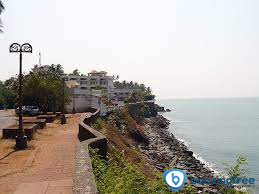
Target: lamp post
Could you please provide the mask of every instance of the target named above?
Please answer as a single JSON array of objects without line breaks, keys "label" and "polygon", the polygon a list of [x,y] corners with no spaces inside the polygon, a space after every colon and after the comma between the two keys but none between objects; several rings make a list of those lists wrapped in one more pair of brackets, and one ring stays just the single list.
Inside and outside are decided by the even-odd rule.
[{"label": "lamp post", "polygon": [[12,43],[9,49],[10,54],[11,53],[19,53],[19,60],[20,64],[19,73],[19,128],[17,132],[16,140],[16,144],[15,146],[20,149],[24,149],[27,148],[27,136],[25,136],[25,133],[23,127],[23,120],[22,103],[23,99],[22,98],[22,60],[22,53],[32,53],[32,46],[28,43],[21,45],[17,43]]},{"label": "lamp post", "polygon": [[75,106],[75,86],[72,86],[73,94],[73,106],[72,113],[75,114],[76,113]]},{"label": "lamp post", "polygon": [[65,107],[65,79],[63,76],[62,80],[63,84],[63,89],[62,87],[63,91],[62,104],[62,109],[61,122],[62,126],[64,124],[66,124]]}]

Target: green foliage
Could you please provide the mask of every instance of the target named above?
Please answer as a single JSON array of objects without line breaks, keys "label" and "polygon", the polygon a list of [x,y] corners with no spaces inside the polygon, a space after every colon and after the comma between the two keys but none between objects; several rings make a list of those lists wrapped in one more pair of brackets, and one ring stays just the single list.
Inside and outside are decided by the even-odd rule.
[{"label": "green foliage", "polygon": [[132,119],[130,122],[130,116],[128,112],[127,113],[126,109],[122,109],[124,110],[117,110],[113,112],[107,117],[109,121],[110,120],[113,120],[115,122],[116,126],[118,129],[122,129],[122,128],[126,130],[127,131],[131,131],[135,129],[136,127],[132,121]]},{"label": "green foliage", "polygon": [[133,92],[127,100],[128,103],[133,103],[142,102],[144,99],[141,92]]},{"label": "green foliage", "polygon": [[79,76],[80,74],[79,70],[77,69],[73,70],[73,72],[69,75],[72,75]]},{"label": "green foliage", "polygon": [[227,188],[226,185],[222,184],[223,185],[219,185],[219,191],[224,194],[247,194],[250,192],[246,192],[235,190],[237,189],[230,187],[232,188]]},{"label": "green foliage", "polygon": [[99,131],[105,126],[105,121],[101,118],[100,117],[98,118],[97,119],[92,125],[93,128]]},{"label": "green foliage", "polygon": [[247,169],[243,167],[243,166],[248,164],[247,160],[248,159],[244,156],[238,155],[240,156],[237,156],[236,164],[233,166],[228,165],[230,164],[224,163],[226,172],[227,172],[227,176],[230,178],[236,177],[238,178],[242,178],[244,177],[246,172],[247,172]]},{"label": "green foliage", "polygon": [[2,95],[1,93],[0,96],[0,109],[3,109],[4,107],[4,105],[5,101],[3,96]]},{"label": "green foliage", "polygon": [[135,104],[127,104],[128,111],[133,119],[137,121],[138,123],[142,123],[143,122],[145,118],[147,118],[151,117],[151,113],[149,108],[146,104],[142,103],[137,103]]},{"label": "green foliage", "polygon": [[125,160],[119,151],[112,147],[108,155],[108,161],[103,160],[97,153],[97,150],[90,149],[92,163],[96,181],[98,189],[100,193],[117,193],[121,194],[128,193],[135,193],[139,194],[152,193],[172,193],[163,180],[162,173],[158,173],[154,179],[150,180],[146,177],[137,169],[135,165],[130,163]]},{"label": "green foliage", "polygon": [[[32,71],[28,74],[23,76],[23,105],[31,105],[38,106],[43,112],[61,110],[62,103],[63,97],[63,85],[62,76],[64,73],[63,68],[60,64],[56,65],[52,64],[48,70],[44,71],[36,72]],[[5,107],[10,108],[14,108],[16,101],[17,103],[18,85],[18,77],[12,77],[6,81],[0,83],[0,107],[4,105]],[[69,102],[69,96],[67,91],[65,91],[65,102]]]},{"label": "green foliage", "polygon": [[186,184],[185,188],[186,186],[186,192],[190,194],[194,194],[195,193],[193,188],[191,184],[190,183]]},{"label": "green foliage", "polygon": [[[226,163],[224,163],[225,167],[225,170],[227,174],[227,177],[230,178],[236,177],[237,178],[244,178],[247,171],[247,169],[242,166],[249,164],[247,162],[247,158],[243,156],[239,155],[238,154],[236,161],[236,163],[232,166]],[[241,194],[248,193],[250,192],[245,192],[239,191],[234,188],[227,188],[225,184],[221,184],[223,185],[219,185],[219,189],[222,193],[227,194]]]},{"label": "green foliage", "polygon": [[102,90],[103,89],[102,86],[98,85],[93,89],[98,90]]},{"label": "green foliage", "polygon": [[152,94],[152,91],[150,87],[147,87],[143,84],[139,84],[135,82],[135,83],[132,81],[128,82],[124,80],[124,81],[121,82],[117,81],[114,82],[114,86],[117,88],[124,89],[132,89],[134,91],[131,95],[127,100],[127,102],[135,102],[148,101],[155,100],[155,95]]},{"label": "green foliage", "polygon": [[124,88],[131,89],[145,89],[145,88],[144,84],[138,84],[137,82],[133,82],[133,81],[128,82],[124,80],[125,81],[119,82],[121,81],[115,81],[114,84],[115,87],[120,89]]},{"label": "green foliage", "polygon": [[63,68],[60,64],[54,65],[56,64],[52,64],[49,68],[48,73],[54,76],[62,77],[60,76],[64,75],[64,71]]},{"label": "green foliage", "polygon": [[151,101],[155,100],[155,95],[150,94],[146,94],[145,96],[144,94],[144,101]]},{"label": "green foliage", "polygon": [[15,92],[15,91],[12,90],[11,87],[8,87],[8,79],[6,82],[2,82],[1,80],[0,85],[0,108],[14,108],[16,102],[16,98],[17,96]]},{"label": "green foliage", "polygon": [[[50,71],[46,72],[38,73],[32,72],[24,77],[24,93],[23,91],[24,99],[24,104],[27,105],[34,105],[38,106],[41,110],[45,112],[50,111],[56,111],[57,109],[61,110],[63,95],[63,82],[61,76],[58,76],[57,72],[55,71]],[[65,102],[69,101],[69,96],[66,90],[65,92]]]}]

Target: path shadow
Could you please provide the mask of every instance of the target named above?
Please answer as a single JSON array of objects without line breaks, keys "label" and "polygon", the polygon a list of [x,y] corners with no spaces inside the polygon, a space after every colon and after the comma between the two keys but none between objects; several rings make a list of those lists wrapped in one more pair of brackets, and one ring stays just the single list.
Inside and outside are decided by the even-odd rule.
[{"label": "path shadow", "polygon": [[1,159],[0,157],[0,161],[1,161],[8,157],[12,154],[16,152],[21,151],[21,149],[17,149],[16,147],[13,148],[15,149],[3,157]]}]

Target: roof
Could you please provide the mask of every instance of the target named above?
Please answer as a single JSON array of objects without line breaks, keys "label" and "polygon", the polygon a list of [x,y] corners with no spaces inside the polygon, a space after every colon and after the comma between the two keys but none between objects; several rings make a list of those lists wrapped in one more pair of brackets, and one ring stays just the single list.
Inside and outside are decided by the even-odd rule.
[{"label": "roof", "polygon": [[98,73],[98,71],[94,70],[93,70],[89,73]]},{"label": "roof", "polygon": [[88,74],[107,74],[107,72],[105,71],[99,71],[99,72],[95,70],[93,70]]}]

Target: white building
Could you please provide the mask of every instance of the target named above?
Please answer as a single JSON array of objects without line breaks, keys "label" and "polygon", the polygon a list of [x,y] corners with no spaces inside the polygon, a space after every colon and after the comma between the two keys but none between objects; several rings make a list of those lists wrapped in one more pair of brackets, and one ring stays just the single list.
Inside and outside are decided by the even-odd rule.
[{"label": "white building", "polygon": [[71,97],[71,102],[66,106],[66,110],[69,112],[73,112],[73,108],[76,112],[82,112],[86,111],[89,107],[96,108],[105,109],[105,105],[101,102],[101,97],[106,95],[109,100],[114,98],[114,86],[113,82],[114,78],[113,76],[108,76],[106,71],[101,71],[99,72],[94,70],[86,75],[68,75],[64,76],[64,78],[66,82],[66,84],[69,89],[69,93]]},{"label": "white building", "polygon": [[90,90],[95,89],[100,90],[102,91],[102,95],[105,95],[109,98],[107,99],[112,99],[114,96],[114,86],[113,82],[114,78],[113,76],[107,76],[107,72],[103,71],[98,72],[94,70],[87,75],[76,76],[78,75],[69,75],[65,76],[65,81],[76,81],[79,85],[75,87],[82,90]]},{"label": "white building", "polygon": [[[109,108],[105,106],[101,100],[101,96],[107,96],[108,100],[123,101],[133,93],[137,89],[117,88],[114,87],[114,76],[108,76],[106,71],[97,71],[93,70],[87,75],[65,75],[64,77],[66,85],[69,89],[68,90],[71,97],[71,102],[66,105],[66,112],[73,112],[73,108],[75,112],[83,112],[87,111],[90,107],[95,108],[100,108],[101,112],[107,112]],[[51,66],[47,65],[35,65],[32,70],[35,72],[47,72]]]}]

